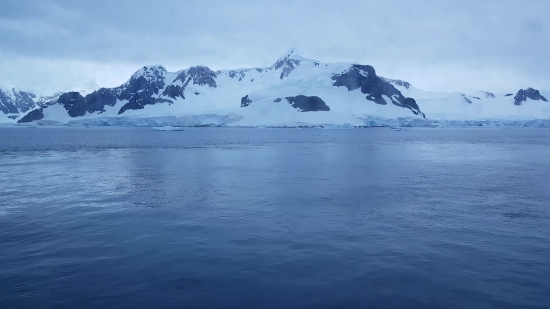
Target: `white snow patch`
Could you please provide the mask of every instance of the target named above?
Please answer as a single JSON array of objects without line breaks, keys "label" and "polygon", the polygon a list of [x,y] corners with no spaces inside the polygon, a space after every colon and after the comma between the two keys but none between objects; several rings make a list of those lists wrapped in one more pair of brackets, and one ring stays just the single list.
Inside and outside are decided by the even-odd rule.
[{"label": "white snow patch", "polygon": [[182,127],[178,127],[167,126],[163,127],[152,127],[152,130],[155,131],[183,131],[183,129]]}]

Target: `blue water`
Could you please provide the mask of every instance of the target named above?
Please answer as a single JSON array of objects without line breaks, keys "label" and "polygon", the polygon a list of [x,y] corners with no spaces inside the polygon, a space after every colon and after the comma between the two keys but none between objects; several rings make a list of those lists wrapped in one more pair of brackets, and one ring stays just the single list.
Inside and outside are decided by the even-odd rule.
[{"label": "blue water", "polygon": [[144,128],[0,128],[0,309],[19,308],[405,308],[550,308],[550,129],[413,129],[397,132],[387,129],[330,130],[197,128],[178,132],[157,132]]}]

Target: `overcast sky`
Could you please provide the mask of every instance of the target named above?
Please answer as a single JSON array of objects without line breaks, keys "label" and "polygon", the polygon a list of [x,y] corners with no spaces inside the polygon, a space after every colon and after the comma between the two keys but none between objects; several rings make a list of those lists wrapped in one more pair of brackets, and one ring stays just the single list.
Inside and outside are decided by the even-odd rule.
[{"label": "overcast sky", "polygon": [[499,92],[513,92],[528,86],[550,90],[550,0],[429,0],[379,0],[278,0],[274,1],[246,0],[0,0],[0,83],[30,88],[39,85],[66,85],[95,82],[102,86],[116,86],[126,81],[133,72],[144,65],[162,64],[173,72],[199,63],[217,69],[269,66],[283,53],[293,47],[299,49],[302,56],[325,62],[347,61],[373,65],[379,75],[406,80],[421,89],[446,92],[484,90]]}]

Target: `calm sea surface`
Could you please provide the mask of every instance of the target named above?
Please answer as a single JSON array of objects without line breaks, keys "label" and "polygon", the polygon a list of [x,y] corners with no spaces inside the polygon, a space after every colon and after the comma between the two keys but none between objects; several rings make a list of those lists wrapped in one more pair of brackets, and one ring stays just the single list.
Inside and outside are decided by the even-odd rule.
[{"label": "calm sea surface", "polygon": [[198,128],[177,132],[159,132],[143,128],[0,128],[0,309],[50,308],[54,309],[127,308],[550,308],[550,129],[413,129],[397,132],[386,128],[349,130]]}]

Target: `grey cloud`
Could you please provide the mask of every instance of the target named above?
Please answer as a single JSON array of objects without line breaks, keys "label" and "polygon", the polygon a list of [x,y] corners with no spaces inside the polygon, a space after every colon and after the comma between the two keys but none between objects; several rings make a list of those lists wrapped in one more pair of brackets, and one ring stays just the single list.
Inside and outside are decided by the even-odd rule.
[{"label": "grey cloud", "polygon": [[[129,62],[138,65],[161,63],[174,70],[203,63],[214,68],[229,68],[270,65],[279,54],[292,47],[298,47],[304,55],[324,61],[351,61],[371,64],[383,75],[405,79],[424,88],[432,86],[442,90],[471,90],[482,88],[494,91],[530,86],[550,89],[550,64],[546,50],[550,48],[549,17],[544,13],[550,11],[550,2],[545,0],[426,1],[373,1],[357,0],[323,1],[303,0],[299,1],[213,0],[192,1],[164,0],[155,1],[135,0],[109,1],[58,0],[26,1],[2,0],[4,8],[0,14],[0,55],[104,63]],[[493,77],[501,75],[502,81]]]}]

